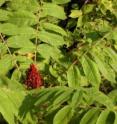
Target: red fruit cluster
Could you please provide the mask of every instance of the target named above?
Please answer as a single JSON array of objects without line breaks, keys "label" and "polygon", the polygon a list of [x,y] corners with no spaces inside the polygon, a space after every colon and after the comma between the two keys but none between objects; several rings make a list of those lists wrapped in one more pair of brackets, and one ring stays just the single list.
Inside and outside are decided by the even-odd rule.
[{"label": "red fruit cluster", "polygon": [[31,64],[29,69],[27,70],[25,83],[27,86],[27,88],[32,88],[33,89],[41,87],[43,84],[42,78],[35,65],[33,64]]}]

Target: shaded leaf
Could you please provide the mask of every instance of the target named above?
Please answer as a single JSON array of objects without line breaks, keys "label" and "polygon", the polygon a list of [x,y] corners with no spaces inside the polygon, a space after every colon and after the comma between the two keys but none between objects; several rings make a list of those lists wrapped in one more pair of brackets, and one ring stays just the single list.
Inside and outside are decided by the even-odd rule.
[{"label": "shaded leaf", "polygon": [[110,81],[115,82],[115,78],[114,73],[111,72],[114,72],[110,70],[113,70],[107,66],[109,65],[106,63],[105,62],[101,57],[100,55],[96,54],[94,54],[92,53],[95,60],[100,71],[105,78]]},{"label": "shaded leaf", "polygon": [[94,86],[99,86],[99,85],[101,82],[101,77],[99,72],[98,67],[95,62],[91,60],[88,56],[83,56],[85,57],[82,57],[81,63],[83,67],[84,72],[86,76],[90,83]]},{"label": "shaded leaf", "polygon": [[46,29],[52,31],[53,31],[60,34],[64,36],[67,36],[67,34],[64,30],[64,29],[61,28],[61,27],[51,23],[43,23],[42,26]]},{"label": "shaded leaf", "polygon": [[107,122],[106,121],[108,116],[110,112],[109,110],[106,110],[102,111],[96,123],[97,124],[107,124]]},{"label": "shaded leaf", "polygon": [[12,14],[10,12],[2,9],[0,9],[0,21],[7,21],[9,19],[9,15]]},{"label": "shaded leaf", "polygon": [[[94,124],[96,121],[98,117],[98,115],[96,116],[94,115],[98,113],[99,115],[99,109],[97,108],[91,108],[83,117],[80,122],[80,124]],[[101,124],[101,123],[100,122],[100,124]]]},{"label": "shaded leaf", "polygon": [[14,64],[13,58],[9,55],[5,55],[4,58],[3,56],[1,60],[0,58],[0,70],[3,70],[1,71],[0,72],[0,74],[4,74],[3,75],[7,74],[9,70],[13,68]]},{"label": "shaded leaf", "polygon": [[69,87],[77,88],[80,87],[81,81],[81,75],[79,70],[77,66],[73,65],[69,68],[69,69],[67,73],[67,75],[68,83]]},{"label": "shaded leaf", "polygon": [[62,36],[52,33],[51,33],[44,31],[40,31],[38,35],[38,36],[40,40],[53,46],[57,46],[56,47],[64,44],[64,40]]},{"label": "shaded leaf", "polygon": [[58,111],[54,118],[53,123],[54,124],[68,124],[68,123],[70,120],[72,116],[72,111],[71,113],[72,110],[70,106],[68,105],[62,108],[62,109]]}]

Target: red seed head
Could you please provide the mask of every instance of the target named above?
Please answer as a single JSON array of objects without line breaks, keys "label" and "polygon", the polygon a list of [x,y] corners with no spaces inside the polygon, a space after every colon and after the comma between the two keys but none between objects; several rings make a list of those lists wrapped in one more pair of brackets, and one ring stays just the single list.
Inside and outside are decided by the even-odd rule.
[{"label": "red seed head", "polygon": [[32,88],[33,89],[41,87],[43,84],[42,78],[40,74],[40,71],[39,73],[35,65],[33,64],[31,64],[29,69],[27,70],[25,83],[27,86],[27,88]]}]

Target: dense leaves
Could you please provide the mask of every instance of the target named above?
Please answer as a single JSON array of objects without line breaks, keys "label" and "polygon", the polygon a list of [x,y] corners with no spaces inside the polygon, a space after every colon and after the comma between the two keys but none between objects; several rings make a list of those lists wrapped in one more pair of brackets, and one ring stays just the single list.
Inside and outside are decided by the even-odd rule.
[{"label": "dense leaves", "polygon": [[116,0],[80,0],[76,1],[70,0],[0,0],[0,114],[0,123],[19,124],[86,124],[117,124],[117,63],[117,9],[117,4]]}]

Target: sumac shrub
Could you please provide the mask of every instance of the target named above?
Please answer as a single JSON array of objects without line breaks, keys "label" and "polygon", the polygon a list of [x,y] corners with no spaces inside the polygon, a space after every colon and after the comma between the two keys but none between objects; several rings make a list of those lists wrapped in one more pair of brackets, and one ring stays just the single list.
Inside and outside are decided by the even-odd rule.
[{"label": "sumac shrub", "polygon": [[0,123],[19,124],[117,124],[117,70],[117,4],[116,0],[0,0],[0,114]]}]

